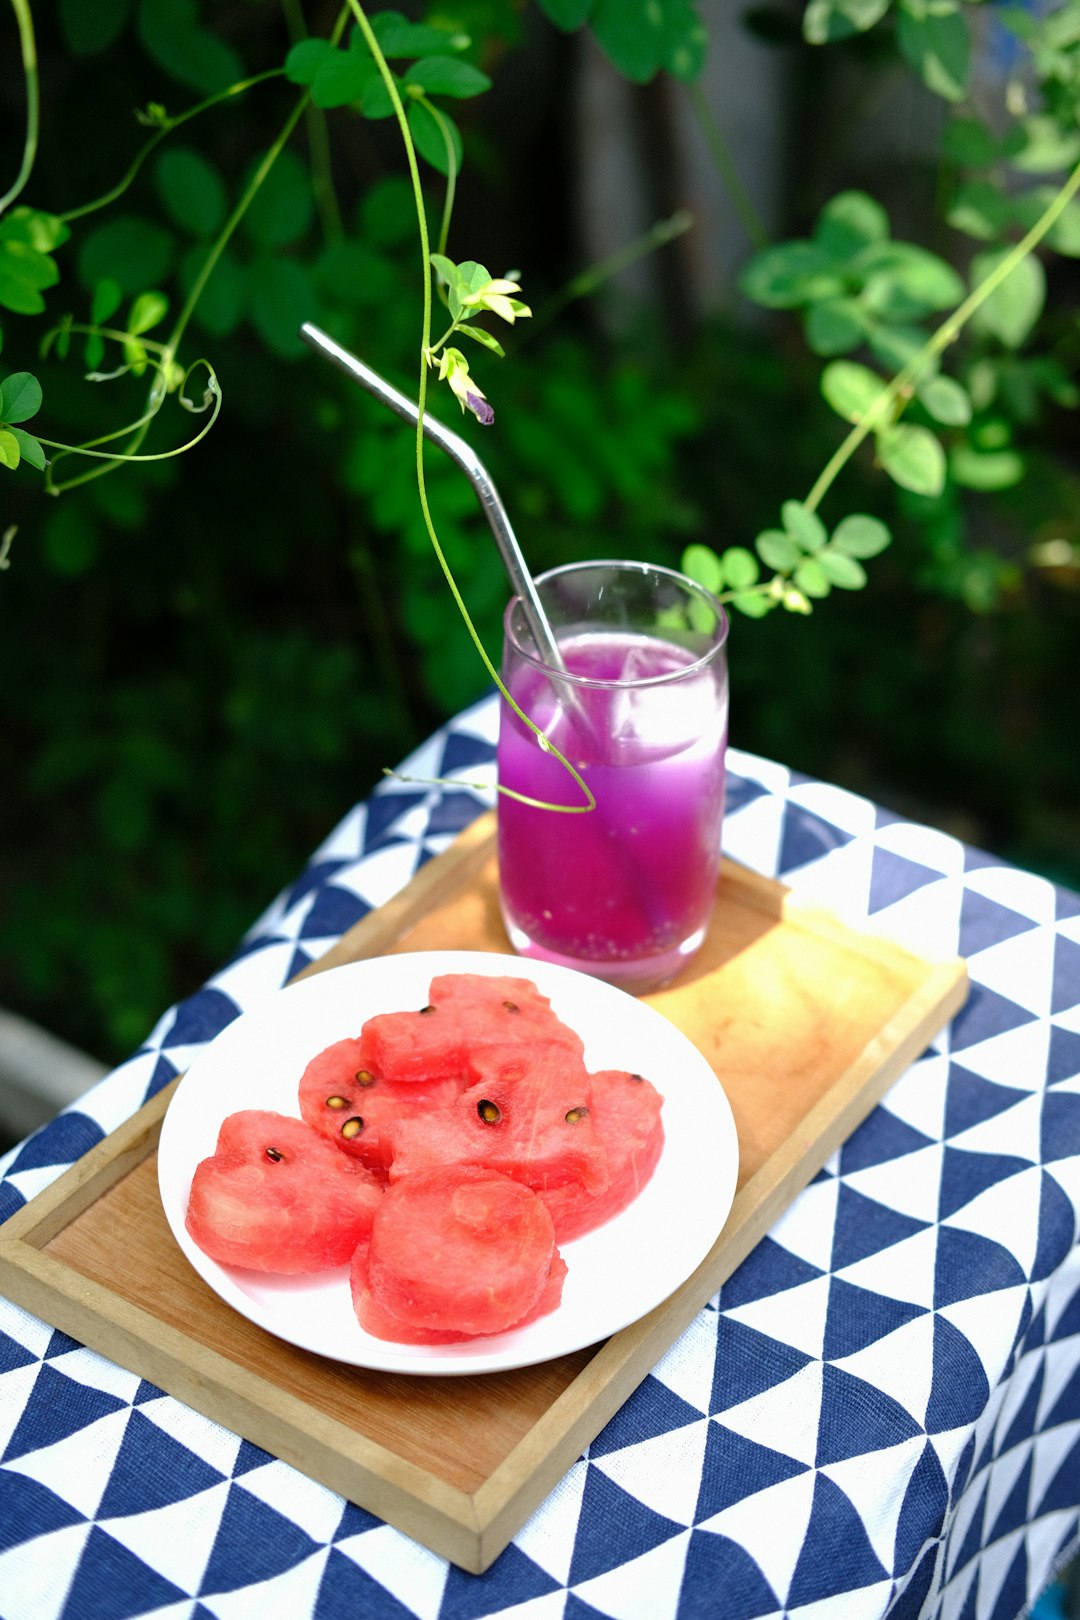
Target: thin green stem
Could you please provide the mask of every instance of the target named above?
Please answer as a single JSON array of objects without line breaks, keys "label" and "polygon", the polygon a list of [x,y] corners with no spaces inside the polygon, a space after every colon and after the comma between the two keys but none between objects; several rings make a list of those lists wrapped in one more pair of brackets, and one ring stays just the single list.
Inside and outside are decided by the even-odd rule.
[{"label": "thin green stem", "polygon": [[457,169],[454,145],[449,123],[444,114],[425,95],[417,98],[437,123],[444,141],[447,158],[447,181],[438,239],[437,253],[445,253],[456,195]]},{"label": "thin green stem", "polygon": [[427,353],[432,356],[436,356],[459,327],[459,320],[454,320],[443,335],[433,344],[428,347]]},{"label": "thin green stem", "polygon": [[694,83],[687,86],[692,109],[696,116],[720,177],[746,234],[756,251],[769,245],[769,234],[743,184],[730,153],[727,143],[699,84]]},{"label": "thin green stem", "polygon": [[23,190],[29,179],[36,158],[40,121],[40,90],[36,46],[29,0],[12,0],[18,28],[26,99],[26,120],[23,153],[19,170],[13,183],[0,199],[0,215],[4,212]]},{"label": "thin green stem", "polygon": [[101,451],[90,447],[138,429],[132,442],[136,447],[142,443],[150,422],[157,413],[156,408],[139,421],[84,445],[68,446],[43,438],[37,441],[45,447],[59,450],[62,456],[75,454],[105,461],[106,465],[96,468],[58,484],[53,482],[50,469],[46,484],[46,492],[54,496],[88,482],[108,471],[119,462],[156,462],[174,458],[193,448],[207,436],[216,422],[222,406],[221,391],[212,368],[207,366],[210,378],[208,386],[213,402],[211,415],[197,434],[183,444],[164,451],[147,454],[139,454],[129,448],[120,458],[110,451]]},{"label": "thin green stem", "polygon": [[287,144],[304,113],[310,97],[310,91],[305,91],[293,108],[277,136],[260,160],[241,196],[208,252],[190,289],[167,341],[167,352],[174,354],[206,286],[224,251],[280,154]]},{"label": "thin green stem", "polygon": [[[323,110],[311,103],[306,110],[305,121],[311,162],[312,184],[316,207],[326,240],[331,243],[340,243],[344,238],[345,232],[337,196],[333,182],[331,154],[326,115]],[[308,31],[299,0],[283,0],[283,10],[291,39],[294,44],[307,37]]]},{"label": "thin green stem", "polygon": [[416,474],[420,506],[428,536],[455,604],[485,669],[515,714],[525,723],[572,777],[587,799],[585,805],[552,805],[513,793],[509,795],[535,807],[571,814],[594,810],[596,798],[575,767],[556,749],[510,695],[484,647],[445,556],[430,510],[424,467],[424,419],[426,404],[428,363],[427,356],[431,341],[432,283],[430,240],[417,157],[400,92],[359,0],[347,1],[374,59],[394,109],[405,150],[414,199],[421,250],[423,301],[416,438]]},{"label": "thin green stem", "polygon": [[[218,236],[210,248],[167,339],[160,349],[163,374],[172,362],[203,291],[224,250],[301,118],[310,99],[310,91],[306,91],[298,100],[270,149],[266,152]],[[172,451],[146,456],[137,453],[165,397],[165,391],[155,383],[150,396],[150,409],[131,426],[135,436],[121,454],[105,456],[104,464],[54,487],[53,494],[102,476],[128,461],[163,459],[181,452]],[[120,186],[121,191],[164,134],[207,108],[265,78],[280,76],[280,69],[243,82],[181,115],[151,138]],[[208,425],[182,449],[189,449],[204,437],[216,419],[220,405],[220,395],[215,378],[214,391],[218,402]],[[337,44],[348,18],[347,4],[339,13],[330,41]],[[64,452],[102,456],[88,446],[64,447]],[[89,441],[90,445],[120,436],[130,429],[124,429],[100,441]]]},{"label": "thin green stem", "polygon": [[153,340],[143,334],[135,335],[126,331],[99,326],[89,323],[80,323],[66,320],[61,327],[54,328],[47,336],[47,342],[58,332],[62,330],[70,334],[98,336],[122,344],[135,340],[143,348],[161,355],[166,353],[167,345]]},{"label": "thin green stem", "polygon": [[679,210],[669,218],[656,222],[647,232],[573,277],[561,290],[543,304],[523,331],[507,348],[517,352],[555,319],[570,303],[592,294],[613,277],[634,263],[681,235],[693,225],[693,216],[686,210]]},{"label": "thin green stem", "polygon": [[843,441],[817,478],[804,503],[808,509],[815,510],[847,462],[897,399],[917,381],[931,361],[956,339],[968,321],[1045,236],[1080,188],[1080,168],[1078,164],[1036,222],[934,333],[923,347],[880,393]]},{"label": "thin green stem", "polygon": [[144,144],[121,179],[107,192],[87,203],[58,215],[66,224],[103,208],[119,199],[131,185],[147,159],[165,137],[194,118],[261,83],[282,76],[283,69],[272,69],[236,83],[166,121]]},{"label": "thin green stem", "polygon": [[[167,341],[167,349],[174,355],[201,295],[221,256],[277,159],[286,146],[311,99],[311,90],[306,90],[296,103],[276,138],[257,166],[242,195],[208,253],[193,284]],[[344,30],[349,9],[347,4],[339,13],[330,36],[330,43],[336,46]]]}]

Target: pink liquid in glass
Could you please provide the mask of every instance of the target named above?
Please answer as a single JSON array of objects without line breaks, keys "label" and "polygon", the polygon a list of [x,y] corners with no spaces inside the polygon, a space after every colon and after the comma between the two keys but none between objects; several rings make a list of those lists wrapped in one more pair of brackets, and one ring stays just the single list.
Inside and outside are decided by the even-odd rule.
[{"label": "pink liquid in glass", "polygon": [[[504,677],[515,700],[581,773],[597,799],[595,811],[572,815],[526,806],[500,794],[498,812],[500,883],[504,916],[515,950],[582,969],[632,989],[645,990],[671,978],[700,944],[712,910],[720,854],[727,719],[726,673],[723,659],[697,664],[683,648],[648,636],[609,630],[559,640],[568,671],[596,682],[644,683],[609,686],[574,682],[576,708],[562,701],[551,678],[508,648]],[[559,763],[503,701],[498,750],[499,784],[540,800],[561,804],[580,803],[580,791]]]}]

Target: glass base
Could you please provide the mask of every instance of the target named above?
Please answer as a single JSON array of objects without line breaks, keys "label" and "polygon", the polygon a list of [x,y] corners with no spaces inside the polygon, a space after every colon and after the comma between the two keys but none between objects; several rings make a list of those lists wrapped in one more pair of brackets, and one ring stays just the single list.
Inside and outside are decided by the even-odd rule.
[{"label": "glass base", "polygon": [[547,962],[572,969],[600,979],[634,995],[642,995],[666,986],[675,978],[697,953],[703,942],[707,930],[703,927],[678,946],[659,954],[640,959],[621,959],[604,961],[582,958],[558,952],[531,939],[503,910],[503,922],[515,953],[523,957]]}]

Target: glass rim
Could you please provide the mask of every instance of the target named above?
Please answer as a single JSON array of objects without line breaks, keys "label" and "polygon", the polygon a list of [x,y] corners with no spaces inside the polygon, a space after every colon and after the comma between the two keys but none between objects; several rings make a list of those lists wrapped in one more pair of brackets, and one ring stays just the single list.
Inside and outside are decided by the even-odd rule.
[{"label": "glass rim", "polygon": [[598,569],[607,569],[629,574],[660,575],[686,589],[687,593],[705,601],[716,612],[718,633],[711,646],[692,662],[678,669],[636,679],[623,679],[582,675],[551,665],[542,655],[523,646],[513,628],[514,611],[524,599],[519,595],[512,596],[504,612],[504,636],[516,654],[532,667],[555,680],[582,687],[613,690],[623,688],[639,689],[684,681],[700,672],[725,653],[730,627],[730,619],[722,603],[705,587],[679,571],[665,566],[636,560],[593,559],[559,565],[536,576],[534,583],[538,590],[547,583],[564,575]]}]

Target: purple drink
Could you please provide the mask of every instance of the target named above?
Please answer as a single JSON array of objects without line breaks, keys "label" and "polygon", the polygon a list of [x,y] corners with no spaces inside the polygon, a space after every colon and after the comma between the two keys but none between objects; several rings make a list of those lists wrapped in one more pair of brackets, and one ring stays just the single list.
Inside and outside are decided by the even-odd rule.
[{"label": "purple drink", "polygon": [[[666,640],[671,608],[641,629],[642,612],[618,612],[615,626],[592,628],[580,600],[572,604],[576,622],[563,626],[541,580],[541,595],[563,655],[566,673],[549,672],[508,612],[503,678],[516,702],[587,781],[598,802],[594,811],[569,815],[522,804],[502,793],[498,804],[500,883],[504,920],[516,951],[571,965],[637,991],[655,987],[673,976],[701,943],[712,909],[721,845],[727,713],[724,616],[716,604],[711,634],[675,626]],[[552,804],[580,804],[582,794],[563,766],[503,702],[498,751],[499,785]],[[649,569],[649,590],[687,586],[680,576]],[[584,571],[636,568],[635,593],[644,590],[641,565],[591,564]],[[584,569],[569,569],[548,578],[581,574]]]}]

